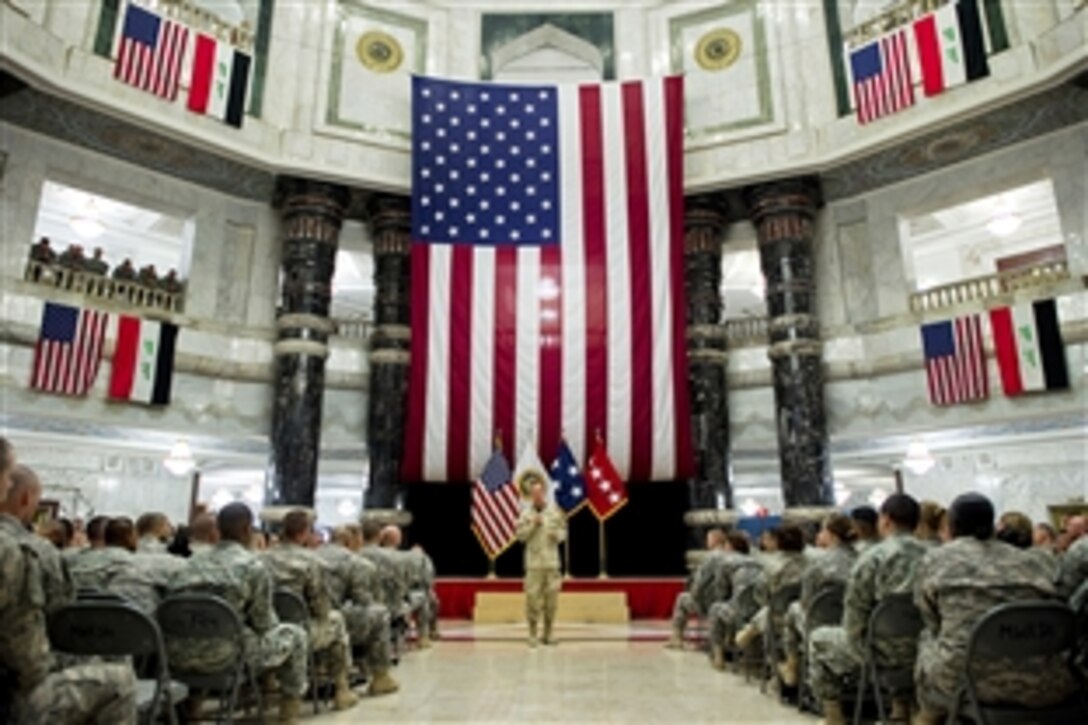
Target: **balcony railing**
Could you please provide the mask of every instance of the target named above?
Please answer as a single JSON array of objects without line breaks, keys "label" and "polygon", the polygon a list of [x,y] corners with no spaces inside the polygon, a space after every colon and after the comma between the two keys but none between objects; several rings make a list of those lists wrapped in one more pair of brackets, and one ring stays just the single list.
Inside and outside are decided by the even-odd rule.
[{"label": "balcony railing", "polygon": [[991,299],[1021,290],[1046,286],[1065,281],[1070,278],[1067,261],[1057,260],[1026,269],[1005,272],[987,276],[968,279],[918,292],[913,293],[910,300],[911,310],[915,312],[926,312]]},{"label": "balcony railing", "polygon": [[368,339],[371,322],[367,319],[363,318],[334,318],[333,322],[335,326],[335,335],[345,338],[365,341]]},{"label": "balcony railing", "polygon": [[184,291],[172,292],[142,284],[136,281],[109,278],[105,275],[76,270],[54,264],[49,264],[29,259],[24,276],[26,281],[41,285],[81,294],[91,298],[110,301],[133,307],[180,313],[184,307]]},{"label": "balcony railing", "polygon": [[726,320],[724,324],[726,333],[727,345],[730,348],[768,344],[769,337],[768,318],[764,317],[745,317]]}]

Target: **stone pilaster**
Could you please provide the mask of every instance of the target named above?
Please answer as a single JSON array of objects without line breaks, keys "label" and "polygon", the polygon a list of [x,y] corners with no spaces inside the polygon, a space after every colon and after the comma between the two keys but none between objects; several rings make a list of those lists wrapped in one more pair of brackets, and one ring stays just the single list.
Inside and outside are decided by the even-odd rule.
[{"label": "stone pilaster", "polygon": [[[369,481],[364,508],[366,516],[392,521],[390,511],[402,509],[403,497],[400,475],[405,429],[410,333],[410,203],[408,197],[376,194],[369,199],[368,216],[373,239],[375,294],[374,302],[375,320],[369,343],[369,369],[367,435],[369,466]],[[406,523],[397,516],[396,523]]]},{"label": "stone pilaster", "polygon": [[325,369],[329,338],[334,326],[329,317],[331,287],[340,230],[349,195],[348,190],[342,186],[298,178],[282,178],[278,186],[276,204],[281,209],[283,234],[281,291],[275,347],[275,385],[271,436],[272,458],[266,493],[266,503],[274,506],[313,506],[320,448]]},{"label": "stone pilaster", "polygon": [[815,213],[820,202],[818,181],[806,178],[768,183],[748,188],[745,195],[752,221],[757,231],[762,270],[765,278],[770,342],[768,353],[772,364],[783,497],[787,508],[828,506],[834,503],[829,467],[828,446],[823,395],[822,351],[817,318],[813,256]]}]

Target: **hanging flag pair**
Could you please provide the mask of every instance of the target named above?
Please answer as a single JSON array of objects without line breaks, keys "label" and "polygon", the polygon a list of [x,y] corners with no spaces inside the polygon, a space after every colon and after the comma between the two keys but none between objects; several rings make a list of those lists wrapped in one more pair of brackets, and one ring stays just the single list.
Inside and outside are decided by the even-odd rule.
[{"label": "hanging flag pair", "polygon": [[600,521],[607,520],[627,503],[628,497],[626,486],[608,454],[603,440],[598,436],[586,466],[587,478],[579,469],[573,453],[565,440],[561,440],[558,453],[550,468],[550,474],[555,483],[555,499],[558,506],[564,510],[568,518],[588,504],[589,508]]},{"label": "hanging flag pair", "polygon": [[[30,388],[44,392],[82,397],[93,387],[99,371],[111,316],[104,312],[48,302],[44,306],[39,337],[35,350],[30,379]],[[145,403],[151,405],[167,405],[170,401],[176,341],[178,329],[174,324],[148,320],[126,315],[118,315],[115,333],[116,343],[112,362],[108,393],[110,399]]]},{"label": "hanging flag pair", "polygon": [[[1005,396],[1015,397],[1025,393],[1069,388],[1068,371],[1055,301],[1049,300],[990,310],[989,317],[993,345]],[[981,401],[989,398],[989,384],[983,338],[983,316],[976,314],[922,325],[921,332],[930,402],[939,406]]]},{"label": "hanging flag pair", "polygon": [[[188,55],[190,29],[177,21],[163,17],[130,2],[126,9],[114,71],[117,79],[171,101],[176,100],[180,90],[183,70]],[[191,112],[214,117],[234,127],[242,126],[251,65],[251,56],[207,33],[197,32],[189,66],[191,70],[187,107]]]}]

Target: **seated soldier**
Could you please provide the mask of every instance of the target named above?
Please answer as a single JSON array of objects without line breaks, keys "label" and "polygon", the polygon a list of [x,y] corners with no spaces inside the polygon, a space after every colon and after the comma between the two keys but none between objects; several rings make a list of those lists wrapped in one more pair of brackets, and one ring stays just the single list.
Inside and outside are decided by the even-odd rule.
[{"label": "seated soldier", "polygon": [[183,285],[182,281],[178,279],[178,272],[174,269],[170,269],[160,282],[161,288],[166,292],[172,294],[180,293],[183,289]]},{"label": "seated soldier", "polygon": [[[856,676],[864,657],[866,634],[872,612],[883,599],[894,594],[913,593],[918,562],[932,549],[913,537],[919,518],[919,506],[913,498],[904,494],[893,494],[884,501],[878,520],[882,541],[860,553],[847,583],[842,626],[816,628],[811,634],[808,644],[808,671],[813,692],[822,701],[825,724],[840,725],[845,722],[841,700],[846,679]],[[916,638],[911,638],[873,642],[877,664],[882,667],[913,667],[917,646]],[[909,701],[897,697],[893,702],[891,720],[901,720],[909,718]]]},{"label": "seated soldier", "polygon": [[420,581],[422,570],[425,564],[417,553],[403,551],[399,548],[402,542],[402,533],[400,527],[395,525],[386,525],[382,530],[379,539],[380,546],[387,551],[401,580],[401,588],[405,593],[402,610],[407,620],[416,622],[420,647],[424,649],[431,647],[430,629],[438,613],[431,611],[432,599],[424,589]]},{"label": "seated soldier", "polygon": [[60,254],[57,260],[58,265],[75,271],[84,271],[86,266],[86,259],[81,245],[70,244],[65,251]]},{"label": "seated soldier", "polygon": [[710,630],[709,634],[712,664],[718,671],[725,668],[724,650],[727,637],[731,637],[736,630],[755,615],[759,608],[756,602],[755,590],[763,576],[763,565],[749,554],[749,542],[744,532],[734,531],[726,534],[724,554],[718,572],[721,581],[719,593],[721,600],[711,605],[708,616]]},{"label": "seated soldier", "polygon": [[70,563],[72,580],[78,589],[93,589],[113,592],[129,599],[147,613],[153,614],[170,583],[170,569],[143,566],[137,561],[135,528],[131,520],[125,517],[116,517],[107,522],[104,535],[105,547],[72,559]]},{"label": "seated soldier", "polygon": [[[9,513],[0,512],[0,640],[0,664],[13,681],[0,683],[4,687],[11,685],[12,710],[7,717],[16,725],[94,722],[127,724],[136,722],[135,676],[130,664],[85,664],[61,669],[51,649],[46,630],[46,585],[41,579],[41,569],[36,547],[29,541],[34,535]],[[0,500],[7,499],[11,472],[15,464],[14,451],[8,440],[0,436]]]},{"label": "seated soldier", "polygon": [[309,628],[310,646],[320,656],[328,656],[335,683],[335,706],[339,711],[353,707],[359,700],[350,687],[351,650],[349,638],[343,614],[332,607],[324,577],[324,568],[320,559],[307,546],[312,530],[310,513],[300,508],[287,512],[283,519],[281,542],[265,551],[261,557],[271,574],[276,587],[292,591],[306,601],[310,616]]},{"label": "seated soldier", "polygon": [[173,534],[172,526],[166,515],[160,512],[148,512],[139,516],[136,522],[136,530],[138,541],[136,549],[142,553],[166,553],[168,544]]},{"label": "seated soldier", "polygon": [[712,605],[724,599],[714,588],[724,579],[718,576],[719,561],[724,555],[725,534],[721,528],[714,527],[707,531],[705,540],[706,554],[691,578],[685,591],[677,595],[673,611],[671,637],[666,646],[673,649],[683,648],[684,632],[689,619],[693,617],[703,618],[707,616]]},{"label": "seated soldier", "polygon": [[[75,592],[65,558],[51,542],[37,535],[21,538],[24,544],[33,548],[40,566],[45,599],[45,613],[49,614],[74,599]],[[10,480],[11,485],[7,496],[0,500],[0,512],[9,515],[0,520],[0,527],[20,525],[22,530],[11,532],[17,534],[29,532],[41,498],[42,485],[36,474],[31,469],[17,464],[11,471]]]},{"label": "seated soldier", "polygon": [[1066,551],[1062,557],[1058,584],[1061,596],[1069,597],[1088,580],[1088,536],[1080,536]]},{"label": "seated soldier", "polygon": [[743,650],[750,646],[759,635],[766,635],[769,626],[775,627],[775,632],[781,642],[781,631],[785,621],[785,615],[780,615],[773,621],[769,621],[771,600],[781,591],[787,587],[800,583],[801,577],[808,560],[804,553],[805,543],[803,530],[795,524],[785,524],[771,530],[777,556],[766,560],[764,576],[755,591],[759,610],[735,637],[736,644]]},{"label": "seated soldier", "polygon": [[382,547],[380,542],[383,525],[377,521],[367,519],[362,525],[363,545],[358,554],[375,565],[382,594],[380,600],[388,608],[394,628],[403,627],[406,607],[407,589],[392,551]]},{"label": "seated soldier", "polygon": [[215,516],[206,512],[196,514],[189,527],[189,549],[192,554],[210,550],[221,540]]},{"label": "seated soldier", "polygon": [[325,580],[333,606],[342,611],[352,643],[364,650],[364,665],[371,677],[368,694],[375,696],[395,692],[400,687],[389,672],[392,666],[390,617],[388,609],[382,604],[375,602],[375,595],[380,593],[376,567],[372,562],[357,555],[362,543],[361,528],[355,524],[335,529],[331,543],[314,551],[325,566]]},{"label": "seated soldier", "polygon": [[931,546],[937,546],[941,544],[940,532],[941,524],[946,512],[945,508],[938,503],[933,501],[925,500],[920,502],[920,517],[918,526],[915,532],[915,537],[920,541]]},{"label": "seated soldier", "polygon": [[1016,511],[1002,513],[997,524],[996,536],[998,540],[1022,550],[1043,570],[1047,579],[1052,582],[1057,582],[1060,572],[1060,561],[1053,553],[1040,548],[1033,547],[1033,523],[1027,515]]},{"label": "seated soldier", "polygon": [[880,539],[878,530],[879,514],[872,506],[865,505],[854,508],[850,514],[856,532],[855,549],[859,555],[863,553],[869,548],[879,543]]},{"label": "seated soldier", "polygon": [[817,539],[817,545],[823,550],[821,554],[811,557],[801,576],[801,599],[790,604],[787,614],[782,640],[786,659],[778,668],[782,682],[791,687],[796,686],[799,660],[805,632],[805,616],[817,595],[826,586],[846,583],[857,556],[852,544],[856,535],[850,517],[836,513],[825,518]]},{"label": "seated soldier", "polygon": [[137,281],[144,286],[153,289],[157,288],[159,284],[159,277],[153,264],[149,264],[141,268],[137,275]]},{"label": "seated soldier", "polygon": [[[964,680],[966,648],[973,628],[992,608],[1010,602],[1057,598],[1056,590],[1045,569],[1023,550],[994,539],[994,510],[990,501],[978,493],[959,495],[950,508],[950,523],[953,540],[930,553],[918,566],[916,598],[925,625],[919,645],[916,673],[918,695],[922,709],[915,723],[942,723]],[[1036,707],[1060,703],[1073,692],[1075,685],[1065,662],[1053,659],[1020,657],[1006,661],[996,660],[977,663],[979,698],[984,702]]]},{"label": "seated soldier", "polygon": [[[244,619],[244,654],[255,671],[274,671],[281,690],[280,719],[286,722],[296,722],[308,680],[308,635],[303,627],[278,621],[272,602],[272,579],[262,562],[247,548],[252,538],[252,512],[245,504],[234,502],[220,510],[216,518],[221,540],[214,548],[195,554],[187,560],[187,567],[173,576],[172,592],[206,592],[223,598]],[[230,663],[230,646],[217,641],[188,639],[176,641],[167,639],[166,644],[172,666],[195,671],[219,671]]]}]

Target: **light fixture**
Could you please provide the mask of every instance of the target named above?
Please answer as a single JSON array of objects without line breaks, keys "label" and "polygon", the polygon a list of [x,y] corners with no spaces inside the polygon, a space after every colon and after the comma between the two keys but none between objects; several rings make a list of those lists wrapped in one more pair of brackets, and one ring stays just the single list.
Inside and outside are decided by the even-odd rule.
[{"label": "light fixture", "polygon": [[1022,218],[1014,213],[1006,211],[1000,213],[989,221],[986,226],[987,230],[995,236],[1006,237],[1015,233],[1022,226]]},{"label": "light fixture", "polygon": [[97,219],[91,216],[82,215],[70,218],[68,223],[72,229],[79,237],[89,239],[94,239],[102,235],[105,231],[104,225]]},{"label": "light fixture", "polygon": [[179,439],[173,445],[168,456],[163,461],[163,465],[167,471],[174,475],[179,477],[189,475],[196,467],[196,462],[193,457],[191,449],[188,443],[185,439]]},{"label": "light fixture", "polygon": [[935,460],[924,443],[919,440],[913,440],[908,446],[906,454],[902,462],[903,466],[913,474],[919,476],[925,475],[935,464]]}]

